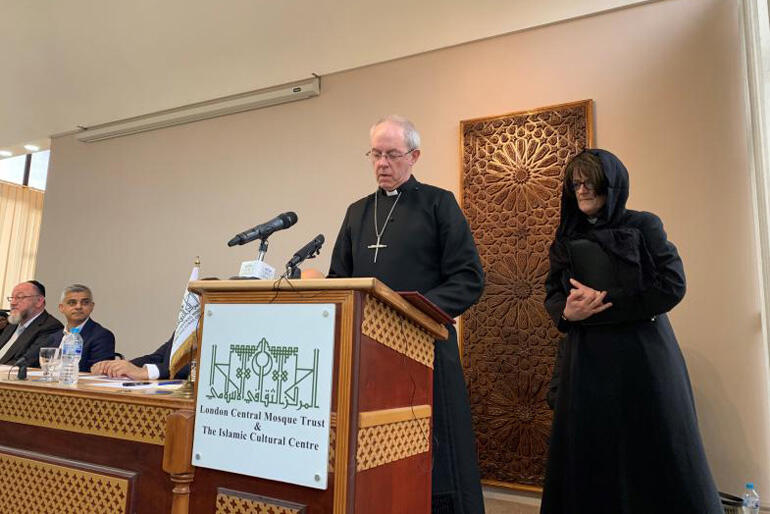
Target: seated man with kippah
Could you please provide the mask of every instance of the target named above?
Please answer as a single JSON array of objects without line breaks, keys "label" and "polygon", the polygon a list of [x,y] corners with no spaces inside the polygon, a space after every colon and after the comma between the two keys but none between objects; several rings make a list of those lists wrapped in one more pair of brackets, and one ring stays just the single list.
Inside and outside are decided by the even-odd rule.
[{"label": "seated man with kippah", "polygon": [[0,364],[16,364],[23,356],[25,364],[31,367],[39,367],[39,349],[47,345],[51,334],[62,329],[63,325],[46,311],[45,288],[41,283],[35,280],[31,280],[16,285],[8,299],[10,303],[9,325],[0,333]]}]

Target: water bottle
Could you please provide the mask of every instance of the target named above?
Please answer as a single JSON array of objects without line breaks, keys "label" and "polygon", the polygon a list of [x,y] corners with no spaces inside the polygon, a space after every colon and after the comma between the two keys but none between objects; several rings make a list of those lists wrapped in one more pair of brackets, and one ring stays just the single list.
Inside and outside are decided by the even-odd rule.
[{"label": "water bottle", "polygon": [[62,385],[73,385],[77,384],[79,373],[79,362],[82,354],[83,342],[79,328],[73,328],[68,335],[65,336],[61,344],[61,364],[59,382]]},{"label": "water bottle", "polygon": [[750,482],[745,484],[745,491],[743,495],[743,500],[744,512],[747,514],[758,514],[760,505],[760,499],[758,494],[754,487],[753,483]]}]

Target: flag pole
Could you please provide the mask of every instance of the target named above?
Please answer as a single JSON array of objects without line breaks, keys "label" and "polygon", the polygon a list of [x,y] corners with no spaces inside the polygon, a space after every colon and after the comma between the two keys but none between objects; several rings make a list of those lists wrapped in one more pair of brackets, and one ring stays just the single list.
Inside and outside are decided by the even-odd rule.
[{"label": "flag pole", "polygon": [[[187,399],[194,399],[194,385],[196,380],[197,370],[197,361],[196,357],[197,353],[198,339],[197,335],[200,317],[193,332],[193,344],[189,345],[190,358],[189,363],[190,369],[188,376],[183,385],[172,393],[172,396]],[[199,268],[200,268],[200,259],[197,255],[193,266]]]}]

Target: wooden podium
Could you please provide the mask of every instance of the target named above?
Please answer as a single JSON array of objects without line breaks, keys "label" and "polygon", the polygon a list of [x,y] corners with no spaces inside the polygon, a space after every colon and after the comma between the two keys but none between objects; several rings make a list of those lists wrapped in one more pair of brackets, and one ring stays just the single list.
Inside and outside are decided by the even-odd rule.
[{"label": "wooden podium", "polygon": [[[43,383],[33,377],[25,382],[0,379],[0,514],[162,514],[302,514],[426,514],[430,512],[432,370],[434,339],[446,339],[446,329],[375,279],[324,279],[275,283],[256,281],[197,281],[189,287],[202,295],[203,305],[200,333],[206,322],[205,307],[217,303],[314,303],[335,304],[334,352],[328,486],[325,491],[191,465],[196,402],[175,398],[160,390],[127,391],[90,386],[85,378],[75,388]],[[248,458],[260,459],[258,451]]]},{"label": "wooden podium", "polygon": [[180,461],[167,463],[170,471],[192,474],[189,512],[235,513],[268,512],[320,514],[355,514],[429,513],[431,500],[431,426],[434,341],[446,339],[447,329],[407,302],[375,278],[305,280],[279,283],[245,280],[192,282],[188,288],[202,296],[201,335],[206,322],[206,307],[213,304],[281,303],[286,304],[334,304],[336,309],[328,488],[321,490],[199,467],[190,467],[190,455],[179,452]]}]

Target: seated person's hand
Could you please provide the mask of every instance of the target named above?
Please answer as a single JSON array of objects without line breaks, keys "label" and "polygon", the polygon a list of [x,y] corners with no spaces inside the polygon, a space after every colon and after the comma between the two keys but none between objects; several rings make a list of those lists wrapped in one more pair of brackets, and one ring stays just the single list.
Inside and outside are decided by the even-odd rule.
[{"label": "seated person's hand", "polygon": [[573,287],[568,295],[563,315],[568,321],[582,321],[593,315],[612,307],[612,302],[603,303],[607,293],[606,291],[597,291],[581,283],[574,279],[569,279]]},{"label": "seated person's hand", "polygon": [[136,380],[147,380],[149,376],[146,368],[136,366],[127,360],[108,360],[98,362],[91,367],[91,374],[106,375],[113,378],[126,377]]}]

